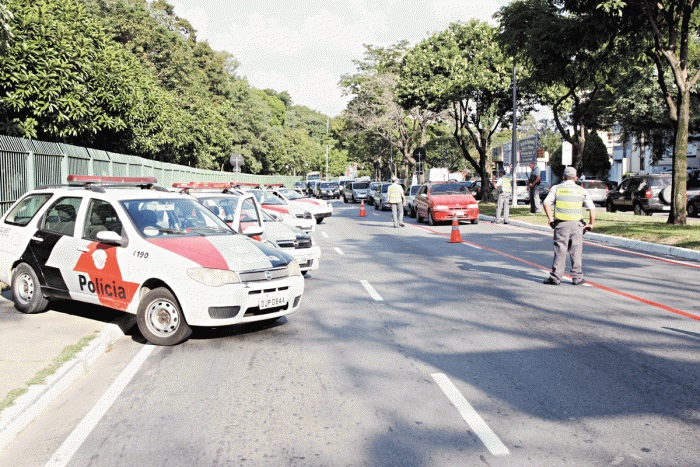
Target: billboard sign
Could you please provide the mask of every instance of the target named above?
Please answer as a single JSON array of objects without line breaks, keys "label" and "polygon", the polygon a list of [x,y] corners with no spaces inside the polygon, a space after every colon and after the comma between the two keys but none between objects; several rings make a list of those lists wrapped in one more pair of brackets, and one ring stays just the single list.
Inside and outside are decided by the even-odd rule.
[{"label": "billboard sign", "polygon": [[524,164],[537,163],[538,135],[522,139],[518,142],[520,153],[520,163]]}]

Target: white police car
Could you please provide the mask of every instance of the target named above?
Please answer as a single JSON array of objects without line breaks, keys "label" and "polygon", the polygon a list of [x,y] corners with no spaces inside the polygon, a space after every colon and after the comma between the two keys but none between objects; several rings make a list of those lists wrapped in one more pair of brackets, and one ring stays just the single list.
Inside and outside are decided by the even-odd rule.
[{"label": "white police car", "polygon": [[240,187],[245,191],[253,194],[263,210],[277,220],[301,229],[307,232],[311,232],[315,230],[316,221],[309,211],[301,207],[288,203],[267,190],[259,189],[249,189]]},{"label": "white police car", "polygon": [[180,189],[194,197],[238,232],[249,236],[259,241],[267,242],[275,248],[279,248],[293,256],[297,261],[304,277],[309,271],[319,269],[321,252],[319,247],[314,244],[311,236],[298,228],[275,220],[262,209],[252,194],[231,189],[230,184],[218,182],[192,182],[190,183],[175,183],[172,187]]},{"label": "white police car", "polygon": [[312,216],[316,219],[316,223],[319,224],[327,217],[333,216],[333,207],[331,203],[321,199],[311,198],[303,196],[296,191],[288,188],[280,187],[278,186],[282,184],[270,184],[265,186],[267,186],[269,191],[277,196],[289,204],[298,206],[310,212]]},{"label": "white police car", "polygon": [[190,326],[218,326],[272,319],[291,313],[299,307],[304,289],[304,282],[298,263],[288,254],[235,232],[208,209],[189,196],[155,189],[155,178],[137,178],[69,176],[69,186],[48,186],[31,191],[16,202],[0,220],[0,281],[10,284],[15,307],[25,313],[35,313],[45,310],[50,299],[71,299],[136,313],[139,329],[145,338],[156,345],[174,345],[186,340],[192,332]]}]

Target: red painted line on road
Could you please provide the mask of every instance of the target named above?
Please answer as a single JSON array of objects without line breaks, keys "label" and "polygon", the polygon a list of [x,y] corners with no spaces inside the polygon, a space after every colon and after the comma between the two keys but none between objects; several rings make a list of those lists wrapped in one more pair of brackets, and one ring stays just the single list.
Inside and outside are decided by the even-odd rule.
[{"label": "red painted line on road", "polygon": [[[656,302],[596,283],[586,280],[586,284],[617,295],[645,304],[658,308],[665,311],[695,320],[700,321],[700,316]],[[501,252],[501,251],[480,245],[471,242],[463,241],[463,243],[483,249],[536,268],[544,271],[548,271],[551,269],[509,254]],[[419,225],[414,226],[440,236],[449,237],[451,235],[441,232]],[[663,260],[650,255],[649,258],[654,259]],[[572,277],[568,275],[564,276],[568,278]]]},{"label": "red painted line on road", "polygon": [[590,284],[590,285],[601,289],[645,304],[659,308],[666,311],[692,319],[700,321],[700,316],[696,315],[674,308],[633,295],[599,284],[586,280],[586,284]]},{"label": "red painted line on road", "polygon": [[[605,245],[587,240],[586,241],[584,236],[584,243],[591,246],[603,249],[619,252],[638,257],[646,258],[665,263],[681,266],[689,267],[695,269],[700,269],[700,265],[677,260],[669,259],[649,254],[631,251],[616,247]],[[530,232],[546,236],[551,236],[551,233],[538,230],[528,229],[530,228],[511,225],[493,224],[499,227],[513,230]]]}]

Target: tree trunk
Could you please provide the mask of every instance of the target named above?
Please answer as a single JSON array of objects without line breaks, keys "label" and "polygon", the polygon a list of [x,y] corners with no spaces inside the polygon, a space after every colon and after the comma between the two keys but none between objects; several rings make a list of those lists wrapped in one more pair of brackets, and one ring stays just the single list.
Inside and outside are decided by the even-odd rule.
[{"label": "tree trunk", "polygon": [[679,102],[677,106],[678,112],[674,149],[673,172],[672,178],[673,188],[673,201],[671,204],[671,210],[667,223],[678,225],[686,225],[687,221],[687,214],[686,210],[687,202],[687,192],[686,188],[687,176],[687,159],[688,137],[690,114],[690,96],[689,87],[683,90],[679,90],[678,95]]}]

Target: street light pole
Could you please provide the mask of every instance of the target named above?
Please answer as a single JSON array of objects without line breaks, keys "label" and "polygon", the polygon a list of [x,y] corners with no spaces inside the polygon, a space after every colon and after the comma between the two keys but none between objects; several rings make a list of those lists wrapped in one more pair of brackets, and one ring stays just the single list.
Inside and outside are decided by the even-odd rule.
[{"label": "street light pole", "polygon": [[326,159],[326,180],[329,180],[328,176],[329,168],[328,170],[329,162],[328,158],[329,148],[328,142],[329,126],[329,117],[327,117],[327,140],[325,157]]},{"label": "street light pole", "polygon": [[512,131],[511,154],[511,163],[512,169],[511,173],[512,179],[512,194],[511,207],[517,207],[517,170],[518,166],[517,151],[517,112],[516,89],[516,68],[515,57],[513,60],[513,78],[512,101],[513,112]]}]

